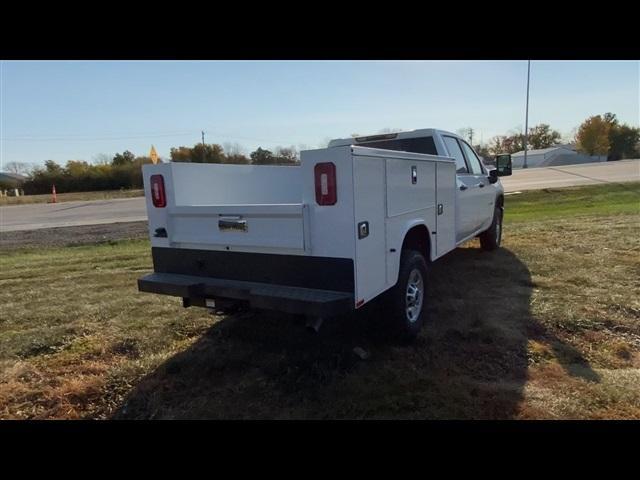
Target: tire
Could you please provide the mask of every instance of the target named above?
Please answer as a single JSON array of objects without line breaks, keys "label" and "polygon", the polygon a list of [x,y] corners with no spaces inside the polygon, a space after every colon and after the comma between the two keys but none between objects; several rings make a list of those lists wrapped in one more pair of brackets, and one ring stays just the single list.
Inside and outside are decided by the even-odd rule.
[{"label": "tire", "polygon": [[491,251],[500,247],[502,234],[503,211],[503,207],[496,206],[494,210],[493,220],[491,226],[479,236],[480,240],[481,248],[486,251]]},{"label": "tire", "polygon": [[415,250],[403,250],[401,258],[398,281],[394,287],[390,290],[387,304],[389,317],[392,323],[392,332],[396,339],[405,344],[415,339],[426,321],[426,310],[425,306],[427,291],[427,264],[423,255]]}]

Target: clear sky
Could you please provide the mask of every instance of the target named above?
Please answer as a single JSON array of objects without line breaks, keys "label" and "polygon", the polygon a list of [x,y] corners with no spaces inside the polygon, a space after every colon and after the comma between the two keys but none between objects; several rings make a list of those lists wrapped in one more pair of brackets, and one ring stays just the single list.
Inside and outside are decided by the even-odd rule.
[{"label": "clear sky", "polygon": [[[63,163],[70,159],[93,161],[100,155],[130,150],[137,155],[147,155],[153,143],[161,157],[168,157],[171,146],[192,145],[200,141],[204,129],[206,143],[240,143],[247,154],[259,146],[265,148],[294,145],[314,148],[329,139],[374,133],[386,128],[410,129],[434,127],[452,131],[470,126],[476,130],[475,142],[524,127],[527,61],[194,61],[61,62],[4,61],[0,62],[0,149],[2,164],[12,161],[38,163],[51,159]],[[529,124],[548,123],[567,137],[587,116],[613,111],[621,121],[638,127],[640,120],[640,61],[532,61]]]}]

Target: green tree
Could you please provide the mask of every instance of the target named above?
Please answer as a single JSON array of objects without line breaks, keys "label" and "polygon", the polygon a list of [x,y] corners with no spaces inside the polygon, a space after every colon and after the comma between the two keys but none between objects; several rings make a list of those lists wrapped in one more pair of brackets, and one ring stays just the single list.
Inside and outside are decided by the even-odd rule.
[{"label": "green tree", "polygon": [[200,143],[190,147],[181,146],[176,148],[171,148],[170,153],[171,161],[176,162],[211,163],[226,163],[226,158],[222,146],[215,144],[204,144]]},{"label": "green tree", "polygon": [[613,126],[618,124],[617,115],[610,112],[608,112],[603,115],[603,120]]},{"label": "green tree", "polygon": [[198,143],[192,149],[192,154],[191,161],[195,163],[225,163],[226,160],[223,149],[219,144],[206,144]]},{"label": "green tree", "polygon": [[609,126],[609,135],[608,135],[610,147],[608,158],[609,162],[626,158],[633,158],[639,155],[638,143],[640,140],[640,128],[633,128],[626,124],[620,124],[615,114],[608,112],[603,115],[603,119]]},{"label": "green tree", "polygon": [[170,150],[170,157],[172,162],[190,162],[192,157],[192,148],[181,146],[176,148],[172,147]]},{"label": "green tree", "polygon": [[51,175],[61,174],[63,171],[62,167],[54,161],[52,160],[47,160],[44,162],[46,173],[47,173]]},{"label": "green tree", "polygon": [[90,165],[86,161],[70,160],[66,162],[65,170],[65,174],[74,177],[78,177],[86,174],[90,170]]},{"label": "green tree", "polygon": [[577,151],[591,155],[608,155],[610,148],[609,133],[611,129],[611,123],[607,121],[600,115],[596,115],[588,118],[580,126],[576,135]]},{"label": "green tree", "polygon": [[561,135],[559,131],[554,130],[547,124],[540,124],[529,129],[529,134],[528,143],[531,149],[542,149],[551,147],[560,143]]},{"label": "green tree", "polygon": [[621,125],[616,125],[611,128],[609,133],[610,149],[608,160],[618,160],[628,158],[638,158],[640,155],[640,128],[635,128],[631,127],[626,124]]},{"label": "green tree", "polygon": [[233,153],[229,154],[226,154],[226,158],[225,163],[232,164],[248,164],[250,163],[250,159],[243,154],[241,153]]},{"label": "green tree", "polygon": [[117,166],[128,165],[132,164],[136,156],[131,152],[127,150],[121,154],[117,153],[113,158],[112,163],[113,166]]},{"label": "green tree", "polygon": [[276,163],[273,153],[270,151],[259,147],[259,148],[250,154],[252,164],[261,165],[270,165]]}]

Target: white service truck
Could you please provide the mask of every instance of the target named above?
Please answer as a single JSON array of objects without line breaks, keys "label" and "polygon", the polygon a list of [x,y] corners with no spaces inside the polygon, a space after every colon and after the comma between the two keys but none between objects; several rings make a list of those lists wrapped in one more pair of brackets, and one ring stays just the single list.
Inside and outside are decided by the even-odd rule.
[{"label": "white service truck", "polygon": [[140,291],[183,297],[183,306],[211,307],[241,301],[253,308],[272,309],[308,316],[316,330],[324,318],[356,309],[384,293],[391,308],[390,322],[398,334],[409,339],[416,336],[423,324],[428,265],[470,239],[479,236],[482,249],[495,250],[501,243],[504,196],[498,177],[511,174],[510,155],[496,156],[496,169],[488,171],[470,145],[456,134],[434,129],[423,129],[406,132],[333,140],[327,148],[302,151],[300,166],[278,166],[169,163],[143,166],[143,172],[154,272],[137,280]]}]

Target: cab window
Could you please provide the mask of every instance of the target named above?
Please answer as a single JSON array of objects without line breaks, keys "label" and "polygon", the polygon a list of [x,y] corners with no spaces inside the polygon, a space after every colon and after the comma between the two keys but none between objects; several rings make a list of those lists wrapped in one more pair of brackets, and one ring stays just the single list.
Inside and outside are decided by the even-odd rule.
[{"label": "cab window", "polygon": [[359,145],[375,148],[424,154],[437,155],[437,152],[433,138],[432,136],[423,137],[388,140],[360,143]]},{"label": "cab window", "polygon": [[461,141],[460,143],[464,151],[466,158],[471,170],[471,173],[475,175],[481,175],[484,173],[481,166],[479,159],[471,147],[465,142]]},{"label": "cab window", "polygon": [[456,162],[456,173],[460,173],[464,174],[469,173],[469,171],[465,162],[465,158],[456,138],[448,136],[443,136],[443,139],[447,148],[450,157],[454,158]]}]

